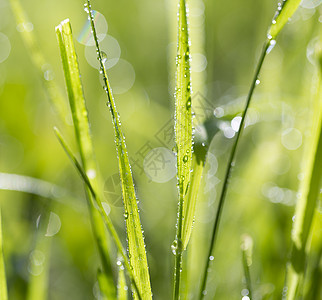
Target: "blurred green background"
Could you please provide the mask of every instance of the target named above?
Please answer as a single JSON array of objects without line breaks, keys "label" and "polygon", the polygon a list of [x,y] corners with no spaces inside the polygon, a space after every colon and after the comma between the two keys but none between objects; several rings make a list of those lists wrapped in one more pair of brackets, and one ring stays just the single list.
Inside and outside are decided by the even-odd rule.
[{"label": "blurred green background", "polygon": [[[9,0],[0,0],[0,199],[3,217],[4,250],[10,299],[26,299],[29,283],[49,270],[48,299],[98,299],[96,276],[99,261],[91,230],[82,183],[53,134],[53,126],[58,126],[73,146],[74,138],[70,116],[62,122],[51,106],[48,89],[55,82],[67,103],[64,80],[54,28],[65,18],[71,19],[97,159],[101,173],[101,185],[111,217],[126,246],[125,229],[113,130],[98,70],[92,67],[96,62],[94,49],[90,44],[89,29],[82,1],[26,0],[22,4],[29,21],[17,24]],[[251,272],[256,291],[265,299],[279,299],[282,294],[294,207],[305,161],[303,157],[316,88],[316,65],[313,51],[322,22],[320,1],[304,1],[281,34],[275,47],[265,61],[238,153],[225,207],[215,255],[208,284],[208,294],[223,299],[242,299],[244,286],[240,245],[240,236],[247,232],[253,239],[254,245]],[[177,1],[106,1],[92,1],[101,38],[102,49],[107,55],[108,72],[122,121],[138,195],[153,290],[154,299],[170,299],[174,258],[169,247],[175,236],[177,197],[175,170],[175,158],[172,152],[176,37]],[[216,133],[211,144],[200,193],[193,235],[185,262],[189,267],[186,275],[191,291],[189,297],[195,299],[212,229],[217,202],[229,152],[257,60],[278,2],[269,0],[219,1],[189,0],[192,67],[193,108],[195,113],[196,131],[205,134],[203,127],[197,127],[207,119]],[[46,62],[41,71],[32,58],[33,54],[23,41],[25,34],[33,34],[41,54]]]}]

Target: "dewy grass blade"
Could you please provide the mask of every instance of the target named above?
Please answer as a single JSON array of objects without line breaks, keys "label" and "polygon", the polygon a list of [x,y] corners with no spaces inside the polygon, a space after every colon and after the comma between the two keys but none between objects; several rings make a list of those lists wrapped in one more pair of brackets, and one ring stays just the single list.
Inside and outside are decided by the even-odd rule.
[{"label": "dewy grass blade", "polygon": [[287,22],[283,22],[286,15],[289,19],[295,11],[299,4],[297,0],[283,0],[284,5],[279,5],[267,35],[255,72],[247,97],[245,106],[239,128],[230,154],[221,192],[215,218],[208,254],[205,265],[204,271],[202,276],[199,294],[199,299],[203,299],[206,294],[207,294],[206,287],[208,275],[208,270],[210,266],[210,262],[214,260],[213,252],[214,250],[222,212],[227,192],[229,179],[231,175],[232,167],[234,163],[237,148],[241,135],[243,131],[247,114],[255,88],[259,79],[259,75],[266,56],[272,50],[276,43],[275,38]]},{"label": "dewy grass blade", "polygon": [[[81,81],[76,52],[75,51],[71,27],[69,20],[64,20],[60,25],[56,27],[56,33],[60,49],[65,78],[74,127],[77,142],[83,167],[90,181],[91,185],[94,189],[97,187],[97,170],[90,132],[89,125]],[[112,273],[112,269],[109,254],[109,249],[104,230],[104,223],[94,205],[94,202],[91,195],[91,191],[87,190],[87,194],[92,221],[94,234],[97,242],[98,248],[101,258],[103,269],[111,287],[113,287],[114,283]],[[117,297],[115,287],[113,298]]]},{"label": "dewy grass blade", "polygon": [[278,8],[272,22],[272,24],[269,30],[268,35],[269,38],[275,40],[277,36],[282,29],[289,20],[296,10],[300,4],[302,0],[283,0],[282,3],[278,3]]},{"label": "dewy grass blade", "polygon": [[175,241],[172,245],[172,250],[175,255],[174,280],[174,285],[173,298],[178,300],[180,289],[180,277],[182,265],[183,239],[183,224],[184,208],[186,208],[184,204],[189,186],[191,174],[192,156],[192,123],[191,100],[191,83],[190,64],[189,39],[188,32],[187,9],[185,0],[179,0],[178,23],[177,65],[176,72],[175,110],[175,139],[177,154],[177,172],[179,195],[177,226]]},{"label": "dewy grass blade", "polygon": [[104,89],[107,95],[108,101],[108,106],[110,110],[115,133],[115,139],[119,163],[119,167],[122,190],[125,212],[124,214],[126,223],[127,231],[128,245],[131,265],[137,281],[139,290],[143,299],[152,299],[150,280],[143,236],[134,185],[128,155],[126,148],[125,139],[121,127],[120,117],[117,111],[111,88],[108,79],[105,65],[104,64],[97,37],[90,1],[88,0],[85,9],[89,16],[93,35],[98,55],[98,59],[100,64],[100,69],[103,76],[104,85]]},{"label": "dewy grass blade", "polygon": [[128,298],[128,291],[124,274],[124,267],[121,261],[119,260],[118,259],[119,270],[118,275],[117,294],[117,300],[127,300]]},{"label": "dewy grass blade", "polygon": [[3,300],[8,300],[7,284],[5,270],[4,258],[3,249],[3,244],[2,227],[2,223],[1,208],[0,210],[0,299]]},{"label": "dewy grass blade", "polygon": [[313,218],[318,199],[322,200],[320,192],[322,173],[322,96],[321,83],[322,73],[322,49],[320,49],[320,60],[318,80],[317,84],[318,88],[316,95],[316,102],[313,108],[314,112],[310,139],[305,157],[306,165],[304,172],[304,179],[300,188],[300,193],[301,197],[297,203],[294,216],[295,216],[292,232],[292,245],[290,261],[288,263],[286,281],[286,300],[292,300],[297,299],[302,290],[304,276],[305,272],[308,247],[308,242]]},{"label": "dewy grass blade", "polygon": [[121,241],[116,231],[112,222],[103,207],[101,202],[98,197],[97,194],[91,184],[90,180],[81,165],[73,154],[71,150],[63,138],[61,134],[57,128],[54,128],[55,133],[64,150],[76,169],[83,180],[89,191],[93,199],[95,200],[104,221],[114,241],[117,248],[123,259],[123,262],[126,269],[130,278],[131,282],[135,289],[138,294],[139,299],[142,299],[138,289],[138,285],[136,282],[133,271],[126,255],[126,252],[122,245]]},{"label": "dewy grass blade", "polygon": [[59,116],[62,122],[66,123],[67,119],[68,112],[66,103],[61,91],[56,82],[52,77],[53,71],[51,67],[47,62],[42,53],[36,40],[35,35],[33,31],[33,25],[28,19],[21,5],[19,0],[10,0],[12,10],[16,20],[18,30],[21,32],[21,36],[26,47],[29,52],[32,61],[35,67],[38,72],[47,93],[54,109]]}]

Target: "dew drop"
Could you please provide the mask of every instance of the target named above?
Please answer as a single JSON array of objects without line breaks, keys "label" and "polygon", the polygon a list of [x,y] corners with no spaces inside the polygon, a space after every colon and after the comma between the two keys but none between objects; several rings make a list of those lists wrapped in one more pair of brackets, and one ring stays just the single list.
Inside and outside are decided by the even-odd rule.
[{"label": "dew drop", "polygon": [[188,162],[188,155],[185,155],[183,158],[183,162],[185,163]]},{"label": "dew drop", "polygon": [[258,78],[255,83],[257,84],[255,85],[259,85],[260,84],[260,80]]},{"label": "dew drop", "polygon": [[271,39],[268,47],[266,51],[267,54],[269,54],[276,44],[276,40],[272,39],[272,41]]},{"label": "dew drop", "polygon": [[128,219],[128,212],[125,212],[124,214],[124,218],[127,219]]},{"label": "dew drop", "polygon": [[172,244],[171,245],[171,250],[174,255],[176,255],[177,250],[178,246],[177,240],[174,240]]}]

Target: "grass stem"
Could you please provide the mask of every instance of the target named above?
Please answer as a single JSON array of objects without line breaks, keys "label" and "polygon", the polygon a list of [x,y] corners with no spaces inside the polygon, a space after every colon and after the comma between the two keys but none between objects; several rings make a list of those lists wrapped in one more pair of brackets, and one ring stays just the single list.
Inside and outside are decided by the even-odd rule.
[{"label": "grass stem", "polygon": [[270,45],[270,40],[267,40],[264,45],[257,66],[251,85],[247,98],[245,107],[243,112],[241,121],[240,126],[238,131],[229,157],[227,169],[225,175],[222,189],[216,213],[215,220],[210,243],[208,254],[206,258],[206,262],[201,283],[199,295],[199,299],[203,299],[206,294],[206,286],[208,275],[208,269],[210,265],[211,257],[215,248],[216,241],[223,208],[228,188],[229,179],[231,175],[232,169],[236,154],[237,147],[240,139],[241,134],[244,128],[245,120],[256,85],[262,66]]}]

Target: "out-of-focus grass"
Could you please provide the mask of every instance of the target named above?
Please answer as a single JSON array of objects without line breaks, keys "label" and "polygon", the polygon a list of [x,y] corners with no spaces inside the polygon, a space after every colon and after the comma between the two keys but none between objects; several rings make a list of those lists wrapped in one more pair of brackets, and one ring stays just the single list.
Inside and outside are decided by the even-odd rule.
[{"label": "out-of-focus grass", "polygon": [[[264,298],[280,298],[284,283],[285,265],[290,244],[290,234],[296,194],[302,177],[300,166],[303,146],[310,110],[307,100],[311,92],[311,85],[314,69],[307,57],[310,41],[316,37],[315,30],[320,24],[318,20],[321,7],[310,9],[302,7],[280,35],[279,41],[268,57],[263,69],[252,107],[252,123],[247,127],[239,151],[223,216],[215,270],[208,275],[212,283],[207,292],[219,299],[238,298],[244,287],[240,251],[240,235],[247,232],[254,238],[254,247],[252,273],[255,293],[260,291]],[[155,296],[164,299],[170,298],[173,256],[170,252],[170,246],[173,242],[177,193],[174,178],[164,183],[155,182],[154,172],[149,169],[148,160],[144,171],[143,160],[147,154],[143,149],[162,147],[172,150],[172,145],[155,136],[173,116],[173,90],[168,91],[168,61],[174,66],[176,57],[167,55],[176,39],[170,34],[176,14],[165,2],[154,3],[146,0],[136,1],[95,1],[96,9],[104,15],[109,25],[108,33],[117,39],[121,48],[121,58],[130,62],[135,71],[135,82],[131,90],[117,96],[130,156],[138,164],[131,164],[139,197],[142,222],[145,232],[153,291]],[[68,190],[73,197],[81,200],[75,203],[67,194],[66,205],[61,205],[58,213],[61,221],[61,229],[52,239],[49,291],[50,299],[93,299],[98,260],[91,233],[81,182],[66,159],[51,130],[55,121],[40,80],[17,30],[15,21],[7,2],[1,1],[0,31],[8,37],[11,45],[10,56],[0,64],[0,171],[30,176],[51,182]],[[222,128],[212,141],[200,189],[200,197],[191,242],[202,246],[194,255],[194,274],[200,274],[206,246],[209,242],[209,227],[212,223],[226,163],[232,140],[225,136],[233,118],[241,112],[260,46],[276,7],[269,1],[232,1],[226,3],[206,0],[203,7],[190,12],[191,26],[201,26],[193,22],[197,18],[205,29],[206,77],[204,93],[199,99],[208,113],[212,115],[215,108],[224,108],[224,116],[217,120]],[[9,191],[0,191],[3,220],[4,251],[10,299],[25,299],[29,277],[28,265],[36,232],[36,221],[47,200],[39,196]],[[105,192],[110,198],[113,187],[110,179],[118,173],[112,130],[106,121],[110,119],[104,104],[104,92],[98,79],[97,71],[88,64],[84,55],[84,46],[76,43],[84,90],[92,123],[93,141],[96,151],[96,157],[105,182]],[[73,23],[75,34],[82,28],[86,16],[78,1],[41,1],[33,0],[23,4],[31,22],[42,52],[52,66],[58,84],[63,87],[63,83],[58,49],[53,28],[60,20],[69,17]],[[123,213],[119,200],[119,190],[110,205],[112,218],[120,235],[125,239]],[[193,281],[188,284],[196,291],[199,283]],[[192,76],[199,76],[198,67],[192,69]],[[316,253],[310,262],[316,261]],[[116,181],[115,188],[121,188]]]}]

